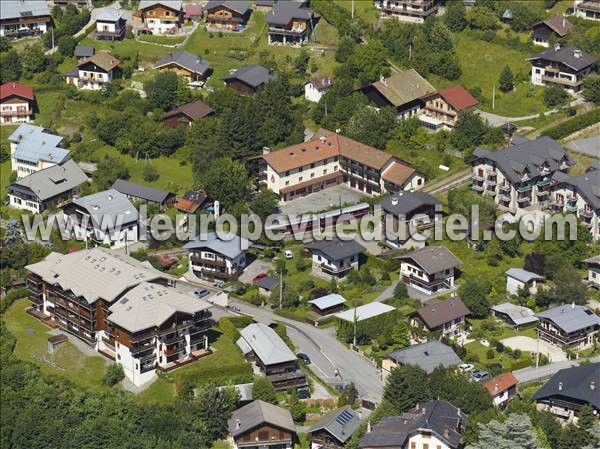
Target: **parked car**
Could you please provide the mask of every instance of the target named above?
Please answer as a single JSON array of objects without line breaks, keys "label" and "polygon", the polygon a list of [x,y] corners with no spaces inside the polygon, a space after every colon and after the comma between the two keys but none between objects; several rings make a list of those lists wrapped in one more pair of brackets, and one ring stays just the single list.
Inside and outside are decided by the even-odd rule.
[{"label": "parked car", "polygon": [[481,371],[477,370],[477,371],[472,373],[471,378],[472,380],[476,382],[480,382],[488,379],[489,377],[489,373],[485,371]]},{"label": "parked car", "polygon": [[298,353],[297,356],[298,359],[302,361],[306,364],[310,364],[311,362],[310,358],[305,354],[303,353]]},{"label": "parked car", "polygon": [[297,389],[297,395],[298,399],[307,399],[311,397],[310,392],[308,388]]},{"label": "parked car", "polygon": [[209,294],[208,290],[205,288],[197,288],[194,292],[194,294],[198,297],[203,297]]},{"label": "parked car", "polygon": [[461,372],[465,373],[469,373],[474,370],[474,365],[472,364],[463,363],[458,366],[458,368]]},{"label": "parked car", "polygon": [[212,285],[216,287],[220,288],[224,285],[224,281],[219,279],[218,279],[214,281]]},{"label": "parked car", "polygon": [[252,284],[256,284],[259,280],[265,277],[267,277],[267,273],[263,273],[265,272],[261,273],[252,278]]},{"label": "parked car", "polygon": [[290,250],[286,250],[284,253],[285,258],[288,259],[292,259],[293,257],[293,252]]}]

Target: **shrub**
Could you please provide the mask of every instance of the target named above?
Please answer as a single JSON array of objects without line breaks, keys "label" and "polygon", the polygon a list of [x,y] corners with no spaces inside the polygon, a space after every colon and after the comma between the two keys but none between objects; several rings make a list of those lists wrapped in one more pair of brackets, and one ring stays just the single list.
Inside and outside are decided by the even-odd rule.
[{"label": "shrub", "polygon": [[546,105],[551,107],[560,105],[566,102],[569,97],[569,95],[566,90],[559,86],[551,86],[545,88],[544,92],[544,96],[543,100]]},{"label": "shrub", "polygon": [[505,349],[505,348],[503,344],[504,343],[498,342],[495,346],[497,352],[499,353],[503,353]]},{"label": "shrub", "polygon": [[488,349],[486,353],[486,358],[489,360],[494,359],[495,355],[495,353],[493,349]]},{"label": "shrub", "polygon": [[522,351],[519,349],[514,349],[512,353],[512,356],[516,359],[517,359],[521,358],[522,354]]},{"label": "shrub", "polygon": [[240,336],[239,332],[231,321],[229,317],[221,317],[219,320],[219,327],[223,333],[228,337],[234,342],[238,340]]},{"label": "shrub", "polygon": [[543,134],[557,140],[565,137],[575,132],[590,126],[596,123],[600,122],[600,107],[586,113],[577,116],[554,127],[548,129],[543,132]]},{"label": "shrub", "polygon": [[112,364],[108,367],[103,379],[103,383],[109,386],[113,386],[120,382],[120,381],[124,379],[125,375],[122,366],[117,364]]}]

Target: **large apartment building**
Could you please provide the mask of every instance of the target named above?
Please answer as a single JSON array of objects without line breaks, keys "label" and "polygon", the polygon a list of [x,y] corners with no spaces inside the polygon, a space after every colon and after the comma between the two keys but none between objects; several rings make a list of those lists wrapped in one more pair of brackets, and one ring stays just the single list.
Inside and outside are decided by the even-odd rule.
[{"label": "large apartment building", "polygon": [[551,183],[553,175],[557,172],[567,170],[573,163],[569,158],[566,152],[558,143],[549,137],[543,136],[534,140],[528,141],[494,152],[478,148],[474,152],[472,179],[472,188],[476,192],[493,197],[498,209],[507,212],[515,213],[531,206],[543,206],[549,202],[551,195]]},{"label": "large apartment building", "polygon": [[8,138],[11,150],[11,170],[17,173],[17,180],[21,179],[30,174],[50,167],[56,165],[61,165],[70,158],[69,151],[58,146],[63,141],[63,137],[51,133],[47,130],[41,127],[28,124],[21,124]]},{"label": "large apartment building", "polygon": [[34,315],[55,323],[62,330],[75,336],[112,359],[123,368],[126,375],[136,386],[154,379],[156,369],[168,369],[193,360],[208,347],[204,333],[211,325],[211,315],[206,302],[178,291],[174,288],[176,280],[144,263],[102,247],[65,254],[52,253],[42,261],[26,267],[28,273],[27,284]]},{"label": "large apartment building", "polygon": [[439,0],[375,0],[375,7],[380,11],[381,17],[393,17],[403,21],[417,23],[422,23],[429,17],[437,14],[441,3]]},{"label": "large apartment building", "polygon": [[261,182],[278,195],[283,202],[342,183],[370,195],[407,190],[418,190],[424,185],[425,179],[423,175],[390,154],[328,130],[320,129],[310,141],[288,147],[262,156]]},{"label": "large apartment building", "polygon": [[531,76],[531,80],[532,84],[542,86],[557,85],[562,87],[573,93],[579,92],[581,90],[584,78],[592,73],[597,59],[591,55],[573,46],[563,47],[558,43],[554,48],[548,49],[527,59],[532,63]]}]

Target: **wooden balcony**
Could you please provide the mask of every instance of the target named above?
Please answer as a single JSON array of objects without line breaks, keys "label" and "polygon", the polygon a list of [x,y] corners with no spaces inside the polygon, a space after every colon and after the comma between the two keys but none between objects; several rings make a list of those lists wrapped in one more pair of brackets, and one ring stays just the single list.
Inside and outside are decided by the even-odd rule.
[{"label": "wooden balcony", "polygon": [[571,81],[573,80],[558,77],[546,76],[542,76],[542,80],[547,82],[549,83],[553,83],[558,84],[569,87],[577,87],[581,85],[583,81],[584,80]]},{"label": "wooden balcony", "polygon": [[6,110],[0,111],[0,116],[20,116],[18,117],[28,116],[33,114],[33,111],[29,109],[22,109],[18,110]]}]

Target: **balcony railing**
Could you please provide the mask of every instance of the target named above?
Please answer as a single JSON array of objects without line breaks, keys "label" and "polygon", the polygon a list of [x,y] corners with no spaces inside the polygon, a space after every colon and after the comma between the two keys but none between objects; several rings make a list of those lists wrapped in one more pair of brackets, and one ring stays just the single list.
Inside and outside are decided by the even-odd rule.
[{"label": "balcony railing", "polygon": [[512,187],[509,185],[501,185],[500,188],[501,190],[506,191],[510,191]]},{"label": "balcony railing", "polygon": [[472,183],[472,189],[478,191],[482,191],[484,190],[484,186],[479,184],[474,183],[473,185]]},{"label": "balcony railing", "polygon": [[0,111],[0,116],[28,116],[32,114],[33,113],[31,110],[27,109],[25,110],[8,110]]},{"label": "balcony railing", "polygon": [[332,267],[328,265],[325,263],[321,263],[320,267],[322,271],[332,274],[339,274],[347,272],[353,269],[354,268],[350,265],[343,267],[337,268],[339,267]]},{"label": "balcony railing", "polygon": [[202,264],[214,266],[225,267],[227,266],[225,259],[221,259],[217,258],[215,259],[205,258],[198,256],[191,256],[191,260],[192,264],[198,265],[202,265]]},{"label": "balcony railing", "polygon": [[594,213],[591,209],[580,209],[579,211],[579,215],[583,217],[590,218],[592,218]]},{"label": "balcony railing", "polygon": [[559,84],[571,87],[575,87],[579,86],[582,82],[582,80],[572,81],[573,80],[558,77],[548,76],[542,76],[542,80],[547,82]]}]

